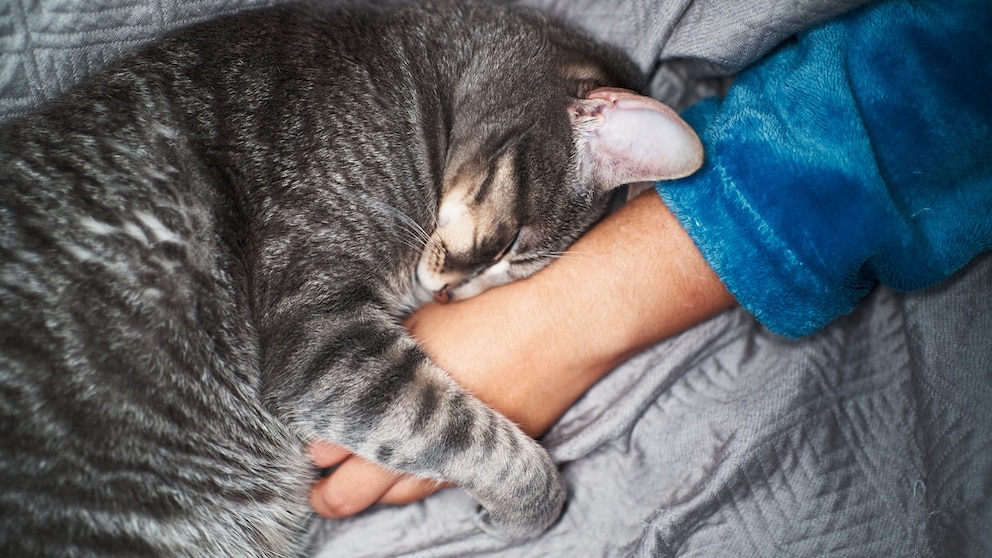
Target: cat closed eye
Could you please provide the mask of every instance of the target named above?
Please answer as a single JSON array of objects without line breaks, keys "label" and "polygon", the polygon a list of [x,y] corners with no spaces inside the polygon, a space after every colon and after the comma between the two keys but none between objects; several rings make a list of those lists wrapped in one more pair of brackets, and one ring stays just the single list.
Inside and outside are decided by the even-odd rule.
[{"label": "cat closed eye", "polygon": [[522,229],[518,229],[516,233],[512,238],[497,255],[493,258],[493,262],[497,262],[501,260],[508,254],[518,245],[521,234]]}]

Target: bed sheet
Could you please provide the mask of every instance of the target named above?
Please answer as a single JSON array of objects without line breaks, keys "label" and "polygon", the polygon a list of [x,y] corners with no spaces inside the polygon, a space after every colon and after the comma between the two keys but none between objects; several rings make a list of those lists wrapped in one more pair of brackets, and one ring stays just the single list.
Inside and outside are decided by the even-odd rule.
[{"label": "bed sheet", "polygon": [[[538,540],[516,545],[484,535],[474,523],[474,503],[458,489],[447,490],[415,505],[377,508],[350,520],[317,523],[313,553],[320,556],[505,556],[510,557],[641,556],[992,556],[992,256],[983,257],[939,288],[907,295],[879,288],[853,313],[808,339],[788,340],[771,334],[741,310],[730,311],[635,357],[595,386],[543,440],[569,483],[570,501],[561,521]],[[650,76],[654,95],[678,106],[688,104],[717,79],[736,71],[795,30],[860,2],[635,0],[630,2],[526,0],[530,4],[549,9],[628,50]],[[275,3],[279,0],[12,0],[0,6],[0,121],[22,114],[128,50],[183,25],[225,13]]]}]

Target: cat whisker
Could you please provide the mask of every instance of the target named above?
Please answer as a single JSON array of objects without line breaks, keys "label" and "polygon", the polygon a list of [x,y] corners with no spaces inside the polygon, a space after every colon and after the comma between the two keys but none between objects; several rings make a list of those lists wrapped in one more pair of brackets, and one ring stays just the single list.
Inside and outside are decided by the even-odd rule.
[{"label": "cat whisker", "polygon": [[430,235],[426,234],[420,226],[413,227],[412,225],[407,225],[406,230],[411,233],[413,237],[423,245],[429,243],[431,239]]},{"label": "cat whisker", "polygon": [[400,231],[407,234],[401,240],[405,244],[418,251],[423,250],[426,245],[430,242],[430,234],[415,220],[405,213],[389,204],[376,200],[370,200],[378,207],[389,213],[398,219],[401,226]]},{"label": "cat whisker", "polygon": [[409,236],[409,231],[403,230],[397,232],[397,239],[399,243],[418,253],[423,251],[425,246],[424,242],[418,238]]},{"label": "cat whisker", "polygon": [[411,228],[405,223],[400,223],[400,227],[393,233],[398,236],[399,236],[409,242],[423,247],[426,243],[427,240],[416,230]]},{"label": "cat whisker", "polygon": [[417,239],[425,243],[430,240],[430,236],[422,226],[405,214],[397,210],[396,211],[395,216],[400,217],[400,221],[404,228],[404,229],[411,233]]},{"label": "cat whisker", "polygon": [[410,249],[415,252],[422,252],[423,246],[406,240],[400,239],[400,243],[404,246]]},{"label": "cat whisker", "polygon": [[523,258],[518,259],[513,262],[519,264],[528,264],[550,260],[568,259],[577,260],[585,260],[591,255],[583,253],[577,254],[570,252],[564,251],[562,252],[538,252],[530,254]]},{"label": "cat whisker", "polygon": [[570,251],[558,251],[554,252],[547,252],[536,254],[540,257],[552,259],[572,259],[579,260],[588,258],[591,254],[583,253],[577,253]]}]

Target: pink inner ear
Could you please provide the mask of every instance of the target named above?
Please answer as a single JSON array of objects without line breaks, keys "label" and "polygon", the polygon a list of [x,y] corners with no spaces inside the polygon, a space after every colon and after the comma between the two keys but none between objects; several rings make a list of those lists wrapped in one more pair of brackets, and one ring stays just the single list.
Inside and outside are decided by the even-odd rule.
[{"label": "pink inner ear", "polygon": [[702,165],[703,157],[702,145],[694,131],[670,108],[656,100],[628,90],[613,88],[600,88],[589,92],[587,98],[573,103],[569,108],[583,160],[594,181],[602,188],[613,188],[626,183],[681,178],[694,172]]}]

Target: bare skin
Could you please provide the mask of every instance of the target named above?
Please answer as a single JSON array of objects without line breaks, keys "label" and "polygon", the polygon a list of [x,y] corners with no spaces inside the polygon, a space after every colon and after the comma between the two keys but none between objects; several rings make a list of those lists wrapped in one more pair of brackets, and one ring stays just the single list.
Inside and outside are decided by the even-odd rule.
[{"label": "bare skin", "polygon": [[[655,343],[699,323],[733,306],[736,302],[700,254],[692,241],[654,191],[648,191],[602,222],[576,243],[567,255],[533,277],[459,303],[427,306],[411,317],[406,325],[440,365],[473,394],[517,423],[527,433],[535,437],[545,433],[586,390],[624,360]],[[333,444],[320,442],[310,447],[311,458],[321,467],[339,465],[333,474],[316,484],[309,499],[314,510],[327,518],[341,518],[358,513],[374,503],[400,504],[419,500],[444,486],[432,481],[399,475],[360,458]]]}]

